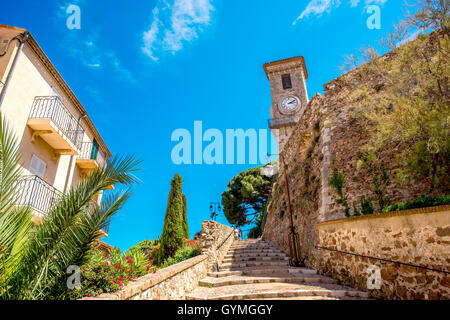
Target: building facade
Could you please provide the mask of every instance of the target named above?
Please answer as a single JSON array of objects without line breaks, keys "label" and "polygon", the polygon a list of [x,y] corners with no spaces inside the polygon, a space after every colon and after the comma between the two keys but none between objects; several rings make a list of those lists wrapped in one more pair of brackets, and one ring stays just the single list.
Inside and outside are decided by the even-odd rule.
[{"label": "building facade", "polygon": [[[21,182],[21,195],[19,201],[21,205],[29,205],[33,210],[35,222],[39,223],[44,215],[61,196],[75,186],[92,170],[100,166],[104,166],[111,154],[86,111],[70,88],[28,31],[20,28],[0,25],[0,112],[7,121],[20,143],[21,163],[23,170],[23,178]],[[97,201],[102,201],[100,195]]]}]

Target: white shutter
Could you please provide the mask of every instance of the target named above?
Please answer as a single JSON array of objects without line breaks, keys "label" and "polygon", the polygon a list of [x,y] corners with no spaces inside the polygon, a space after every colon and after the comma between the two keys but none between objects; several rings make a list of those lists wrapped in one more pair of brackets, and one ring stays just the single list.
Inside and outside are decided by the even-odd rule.
[{"label": "white shutter", "polygon": [[33,154],[31,161],[30,167],[29,171],[33,174],[38,176],[43,179],[44,179],[45,173],[47,166],[47,164],[42,160],[40,158]]}]

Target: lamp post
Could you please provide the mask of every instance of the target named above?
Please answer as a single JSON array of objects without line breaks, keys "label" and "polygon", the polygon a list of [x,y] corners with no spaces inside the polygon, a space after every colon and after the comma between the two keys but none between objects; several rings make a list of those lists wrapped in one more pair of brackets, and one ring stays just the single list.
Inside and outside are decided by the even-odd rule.
[{"label": "lamp post", "polygon": [[[284,171],[286,192],[287,200],[288,204],[289,222],[289,241],[290,255],[289,264],[296,267],[304,265],[301,263],[299,254],[300,246],[298,242],[298,236],[295,230],[293,222],[292,209],[291,205],[289,184],[287,172],[287,166],[284,160],[284,157],[280,154],[268,154],[268,157],[278,155],[282,163]],[[270,177],[276,174],[276,170],[273,165],[270,164],[263,167],[260,174]]]},{"label": "lamp post", "polygon": [[218,211],[219,213],[222,209],[220,203],[216,202],[211,202],[210,205],[211,219],[215,222],[218,215]]}]

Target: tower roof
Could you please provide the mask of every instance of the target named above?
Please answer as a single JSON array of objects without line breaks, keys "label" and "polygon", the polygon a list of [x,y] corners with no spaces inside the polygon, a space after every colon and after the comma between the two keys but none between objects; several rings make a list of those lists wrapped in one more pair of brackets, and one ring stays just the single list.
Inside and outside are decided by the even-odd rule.
[{"label": "tower roof", "polygon": [[263,66],[267,77],[269,78],[269,75],[274,74],[282,73],[292,69],[295,69],[301,67],[303,70],[305,78],[306,80],[308,77],[308,75],[304,58],[303,56],[296,56],[298,57],[294,57],[286,59],[276,61],[268,63],[265,63]]}]

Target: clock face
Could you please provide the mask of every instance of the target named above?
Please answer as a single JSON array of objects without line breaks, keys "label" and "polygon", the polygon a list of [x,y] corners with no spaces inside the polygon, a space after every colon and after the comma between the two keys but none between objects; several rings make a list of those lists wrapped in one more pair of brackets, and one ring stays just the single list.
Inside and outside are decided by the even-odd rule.
[{"label": "clock face", "polygon": [[287,96],[281,100],[279,104],[280,110],[282,112],[290,113],[297,109],[300,105],[300,101],[297,97],[293,96]]}]

